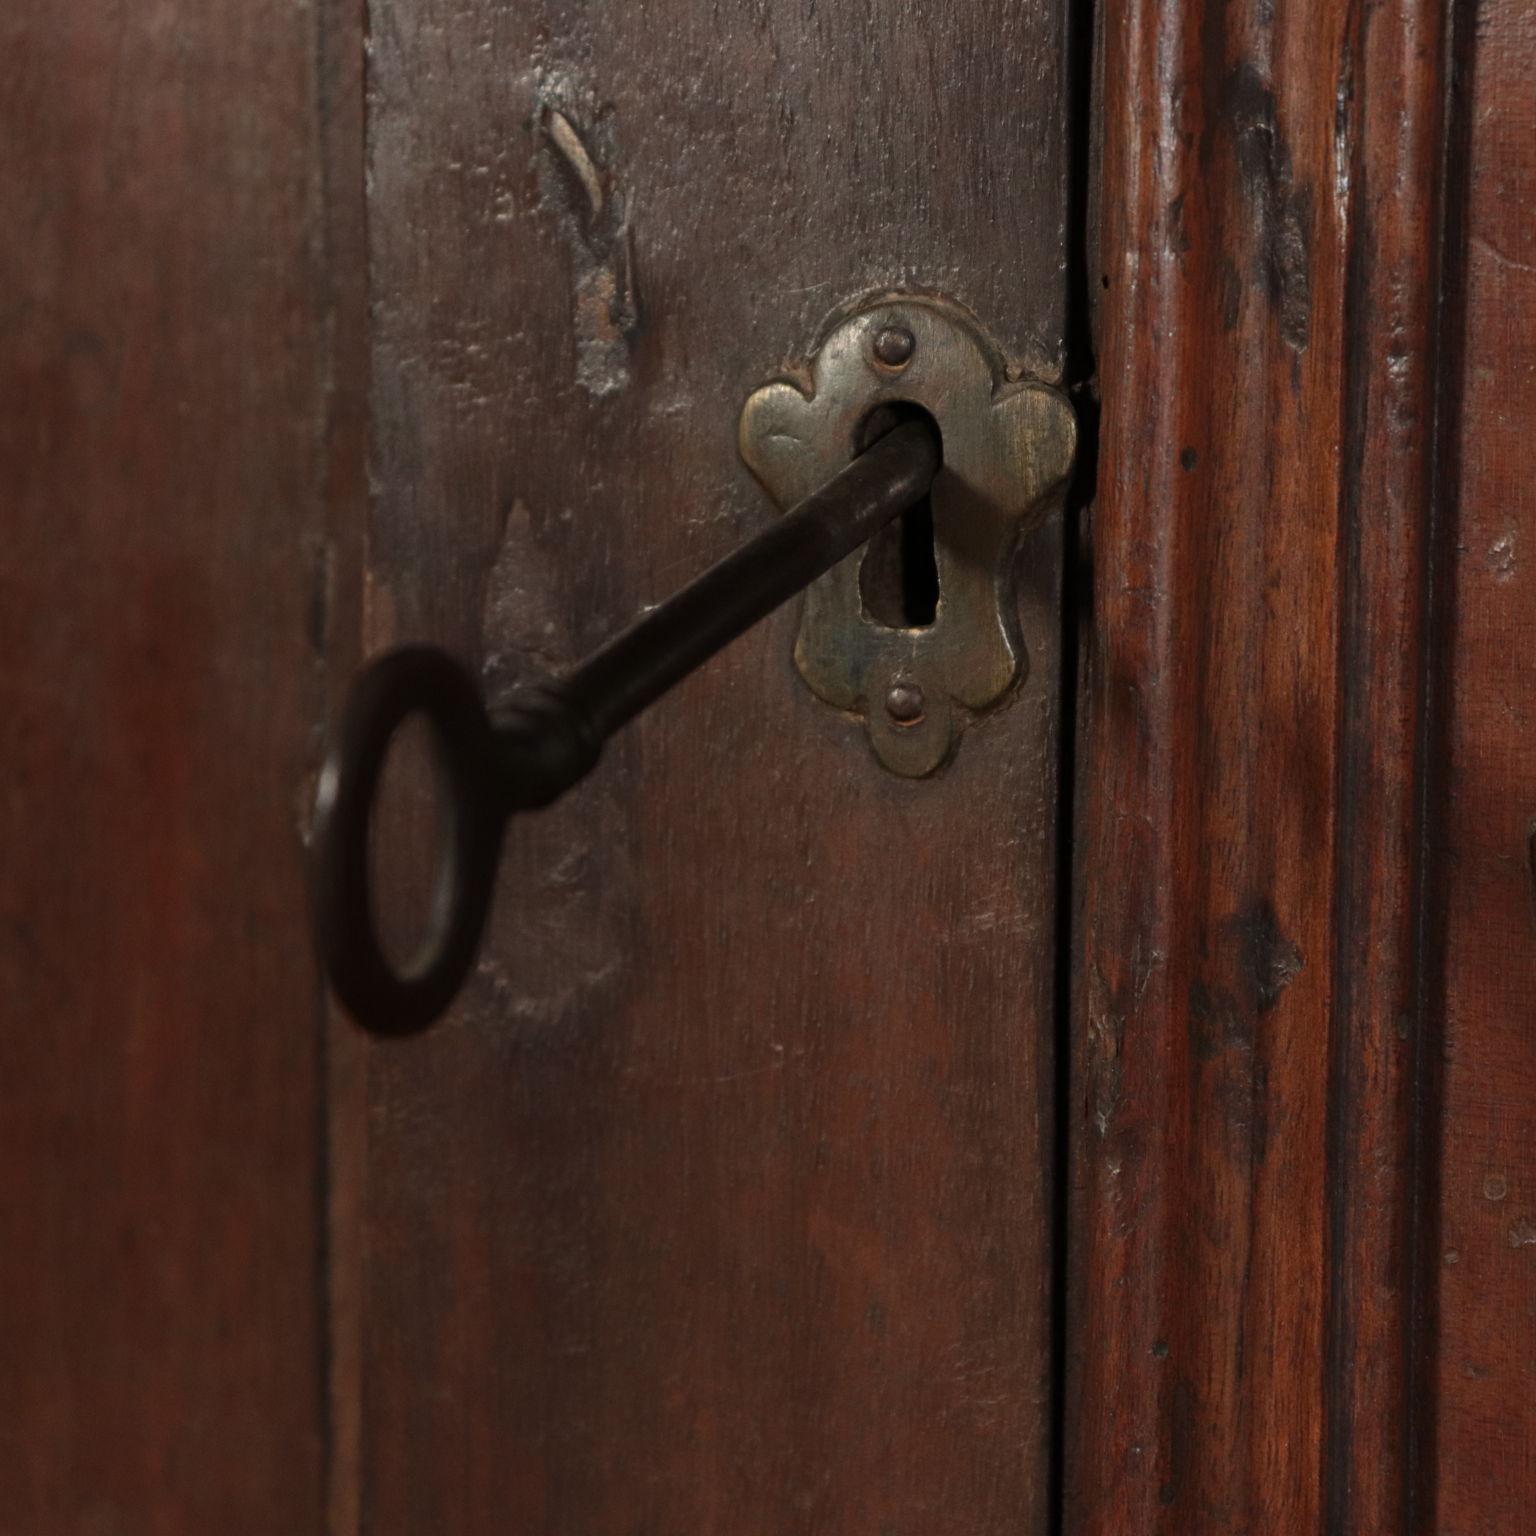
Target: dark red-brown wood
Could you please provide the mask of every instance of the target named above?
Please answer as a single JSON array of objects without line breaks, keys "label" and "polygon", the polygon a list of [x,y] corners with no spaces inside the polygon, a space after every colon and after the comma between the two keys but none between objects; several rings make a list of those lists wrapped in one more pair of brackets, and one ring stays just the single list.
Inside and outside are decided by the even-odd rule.
[{"label": "dark red-brown wood", "polygon": [[[782,611],[635,724],[566,803],[513,827],[490,946],[454,1017],[421,1040],[372,1049],[368,1063],[360,1348],[361,1528],[369,1532],[678,1531],[1042,1532],[1048,1489],[1058,543],[1049,528],[1023,552],[1020,599],[1031,677],[1009,710],[970,732],[949,771],[925,783],[899,780],[876,765],[858,727],[812,697],[791,666],[795,611]],[[481,663],[493,691],[528,671],[567,664],[776,514],[736,458],[736,417],[748,392],[808,348],[831,308],[872,288],[918,286],[968,302],[1022,367],[1061,374],[1066,193],[1063,7],[951,6],[942,21],[913,5],[728,10],[690,0],[638,7],[467,8],[441,0],[376,0],[371,12],[370,215],[375,315],[369,641],[432,638]],[[560,145],[583,142],[589,178]]]},{"label": "dark red-brown wood", "polygon": [[355,122],[361,32],[342,5],[10,1],[0,18],[0,711],[0,1528],[17,1536],[94,1532],[316,1533],[323,1528],[326,1462],[321,995],[308,942],[302,848],[334,606],[346,637],[358,455],[355,349],[361,269],[355,224],[324,170]]},{"label": "dark red-brown wood", "polygon": [[1423,935],[1430,552],[1433,541],[1447,44],[1440,5],[1211,5],[1142,0],[1103,27],[1099,351],[1103,415],[1075,878],[1080,896],[1074,1010],[1067,1529],[1087,1533],[1406,1532],[1414,1515],[1415,1467],[1430,1421],[1412,1347],[1432,1310],[1414,1276],[1423,1161],[1414,1133],[1421,1084],[1439,1037]]},{"label": "dark red-brown wood", "polygon": [[1421,1530],[1511,1536],[1528,1531],[1536,1492],[1536,841],[1536,478],[1531,469],[1536,387],[1536,12],[1516,0],[1486,0],[1459,23],[1446,292],[1450,318],[1443,397],[1444,562],[1439,585],[1443,644],[1434,756],[1441,778],[1429,829],[1434,856],[1429,936],[1437,958],[1435,1007],[1443,1026],[1443,1075],[1429,1107],[1435,1222],[1425,1256],[1426,1278],[1437,1294],[1435,1336],[1421,1390],[1434,1409],[1436,1431]]},{"label": "dark red-brown wood", "polygon": [[[13,0],[0,23],[0,1443],[0,1531],[57,1532],[832,1532],[1044,1536],[1058,1433],[1066,1536],[1523,1533],[1536,1492],[1536,552],[1529,446],[1536,405],[1536,31],[1529,6],[1137,0],[1101,19],[1093,239],[1073,229],[1067,5],[914,7],[504,6],[374,0],[365,246],[362,6]],[[1030,680],[932,782],[896,781],[792,672],[793,612],[779,614],[626,734],[568,804],[516,827],[487,958],[453,1021],[418,1042],[373,1048],[326,1008],[310,955],[301,867],[319,736],[361,649],[419,635],[479,661],[491,691],[578,656],[774,514],[735,459],[735,416],[748,389],[806,350],[835,302],[882,285],[928,287],[969,303],[1023,368],[1061,376],[1086,243],[1103,407],[1077,758],[1064,1421],[1051,1381],[1060,530],[1043,530],[1019,565]],[[371,430],[374,506],[364,541],[364,438]]]}]

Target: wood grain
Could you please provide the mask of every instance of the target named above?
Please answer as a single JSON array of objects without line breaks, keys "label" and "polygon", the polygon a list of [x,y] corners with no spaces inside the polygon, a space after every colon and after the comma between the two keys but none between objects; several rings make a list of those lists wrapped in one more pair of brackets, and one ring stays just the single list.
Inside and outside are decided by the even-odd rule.
[{"label": "wood grain", "polygon": [[1453,235],[1448,275],[1454,330],[1446,358],[1443,564],[1441,705],[1434,751],[1442,775],[1430,832],[1435,856],[1431,932],[1439,959],[1436,1005],[1444,1030],[1433,1155],[1437,1222],[1425,1267],[1437,1297],[1437,1331],[1424,1389],[1435,1405],[1436,1431],[1422,1530],[1498,1535],[1528,1531],[1536,1486],[1536,1088],[1536,686],[1536,503],[1530,456],[1536,409],[1536,128],[1536,19],[1529,6],[1490,0],[1465,16],[1457,49],[1457,125],[1452,137]]},{"label": "wood grain", "polygon": [[[1522,450],[1536,407],[1536,22],[1516,0],[1372,7],[1136,0],[1101,31],[1094,291],[1103,412],[1078,755],[1065,1425],[1056,1425],[1051,1366],[1060,530],[1038,534],[1019,563],[1029,681],[934,781],[897,781],[793,673],[794,612],[779,614],[623,737],[570,803],[513,829],[493,943],[458,1015],[422,1041],[372,1049],[327,1015],[309,956],[301,846],[317,740],[358,648],[420,635],[479,659],[491,691],[569,662],[773,515],[734,456],[740,400],[807,348],[837,301],[892,285],[968,302],[1022,367],[1059,378],[1072,330],[1066,7],[805,9],[772,0],[725,22],[699,0],[599,10],[373,0],[368,250],[363,244],[362,18],[350,4],[13,4],[0,20],[0,326],[0,766],[0,1530],[6,1532],[829,1531],[979,1535],[1049,1530],[1050,1437],[1063,1432],[1067,1533],[1524,1532],[1536,1483],[1536,1119],[1536,795],[1531,775],[1536,507]],[[363,545],[365,375],[371,376],[374,513]]]},{"label": "wood grain", "polygon": [[1427,1176],[1414,1131],[1422,1068],[1438,1037],[1421,930],[1430,549],[1433,543],[1445,46],[1440,7],[1139,4],[1103,29],[1098,341],[1103,414],[1075,877],[1080,917],[1075,994],[1066,1529],[1103,1534],[1406,1531],[1414,1513],[1414,1458],[1427,1429],[1412,1343],[1429,1305],[1415,1288],[1415,1209]]},{"label": "wood grain", "polygon": [[7,1536],[97,1532],[320,1532],[324,1511],[321,996],[310,956],[302,871],[309,774],[325,702],[329,603],[346,594],[356,400],[337,341],[339,316],[356,336],[361,261],[338,262],[322,155],[333,137],[324,69],[360,76],[357,20],[313,5],[12,1],[0,17],[0,505],[0,718],[0,1520]]},{"label": "wood grain", "polygon": [[[456,1016],[430,1036],[370,1053],[361,1357],[362,1529],[568,1532],[834,1530],[939,1534],[1042,1531],[1046,1511],[1059,529],[1048,529],[1022,555],[1020,604],[1032,673],[1010,710],[969,733],[949,771],[925,783],[897,780],[875,764],[857,726],[814,700],[792,670],[793,610],[778,614],[632,728],[569,801],[512,829],[492,942]],[[430,637],[480,661],[494,691],[530,670],[567,664],[774,515],[735,456],[736,417],[746,393],[807,349],[834,305],[875,287],[929,287],[970,304],[1018,362],[1051,377],[1061,371],[1066,158],[1061,7],[952,7],[946,18],[889,0],[858,11],[771,3],[730,15],[691,0],[641,7],[466,8],[443,0],[376,0],[371,12],[370,130],[375,508],[370,537],[370,642]]]}]

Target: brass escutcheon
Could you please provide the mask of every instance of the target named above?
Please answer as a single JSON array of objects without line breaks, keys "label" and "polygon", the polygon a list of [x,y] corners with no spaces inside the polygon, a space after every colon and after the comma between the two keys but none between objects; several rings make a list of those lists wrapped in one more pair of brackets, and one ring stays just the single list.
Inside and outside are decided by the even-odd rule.
[{"label": "brass escutcheon", "polygon": [[1028,667],[1011,594],[1010,571],[1018,538],[1060,508],[1074,458],[1077,424],[1065,395],[1043,382],[1010,375],[1004,357],[970,314],[954,303],[926,297],[886,294],[862,304],[832,327],[802,372],[771,382],[750,395],[741,415],[739,437],[741,457],[782,509],[788,509],[830,479],[857,451],[880,407],[917,406],[931,415],[942,436],[944,461],[930,496],[939,595],[931,623],[916,627],[882,624],[866,610],[860,573],[875,541],[856,551],[807,589],[795,654],[797,669],[819,698],[863,719],[876,755],[889,770],[914,778],[930,774],[949,758],[969,721],[1006,697]]}]

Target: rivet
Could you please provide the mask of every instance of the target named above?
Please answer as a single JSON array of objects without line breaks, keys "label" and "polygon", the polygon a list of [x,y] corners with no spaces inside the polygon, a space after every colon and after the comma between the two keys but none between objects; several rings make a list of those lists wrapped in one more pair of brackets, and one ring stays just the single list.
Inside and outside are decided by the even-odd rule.
[{"label": "rivet", "polygon": [[876,359],[883,365],[890,368],[902,368],[910,361],[915,347],[915,339],[910,331],[901,326],[890,326],[880,329],[874,339],[873,348]]},{"label": "rivet", "polygon": [[902,681],[891,685],[886,698],[886,711],[894,723],[904,726],[914,725],[924,717],[925,701],[922,691],[915,683]]}]

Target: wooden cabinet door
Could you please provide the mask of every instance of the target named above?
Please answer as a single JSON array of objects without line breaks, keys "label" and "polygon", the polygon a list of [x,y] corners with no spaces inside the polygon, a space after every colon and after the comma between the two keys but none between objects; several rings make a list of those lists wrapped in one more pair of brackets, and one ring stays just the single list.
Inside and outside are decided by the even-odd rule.
[{"label": "wooden cabinet door", "polygon": [[[1017,609],[1029,674],[1008,707],[978,723],[940,774],[902,779],[877,763],[857,722],[815,699],[795,672],[793,606],[761,625],[615,740],[595,774],[555,808],[514,827],[483,960],[449,1021],[419,1040],[368,1049],[333,1140],[352,1225],[336,1257],[356,1270],[340,1353],[359,1412],[351,1445],[361,1525],[370,1532],[824,1530],[961,1533],[1044,1531],[1050,1497],[1061,542],[1059,522],[1035,533],[1018,555]],[[466,7],[433,0],[380,0],[371,7],[368,88],[371,480],[366,620],[369,648],[427,635],[478,661],[491,694],[572,662],[778,514],[737,456],[737,419],[749,392],[808,357],[829,314],[872,291],[928,292],[967,305],[1019,372],[1060,382],[1065,362],[1068,162],[1066,7],[959,5],[928,19],[899,6]]]},{"label": "wooden cabinet door", "polygon": [[[257,0],[245,7],[10,0],[0,30],[0,1148],[0,1536],[166,1533],[943,1536],[1479,1536],[1525,1532],[1536,1483],[1536,667],[1536,500],[1523,451],[1536,425],[1536,27],[1524,0],[947,4]],[[796,674],[791,604],[628,728],[581,788],[513,829],[486,949],[454,1012],[419,1039],[369,1043],[330,1004],[312,952],[303,865],[323,734],[360,659],[399,641],[434,640],[476,667],[490,699],[571,662],[777,515],[737,456],[737,416],[754,387],[799,368],[845,305],[892,291],[963,305],[1020,378],[1072,392],[1082,455],[1066,514],[1029,534],[1001,591],[1029,662],[1021,684],[929,778],[899,778]]]},{"label": "wooden cabinet door", "polygon": [[1075,845],[1066,1528],[1093,1533],[1512,1532],[1528,1529],[1536,1441],[1531,1087],[1536,1083],[1536,918],[1532,862],[1536,498],[1521,453],[1536,421],[1531,13],[1527,5],[1240,6],[1152,0],[1102,27],[1096,332],[1102,411]]},{"label": "wooden cabinet door", "polygon": [[0,1401],[0,1530],[11,1536],[217,1531],[242,1536],[318,1530],[328,1474],[324,1257],[325,1002],[308,931],[304,845],[329,682],[354,662],[362,424],[353,357],[363,318],[363,256],[355,108],[362,42],[338,8],[265,0],[242,6],[7,0],[0,16],[0,482]]}]

